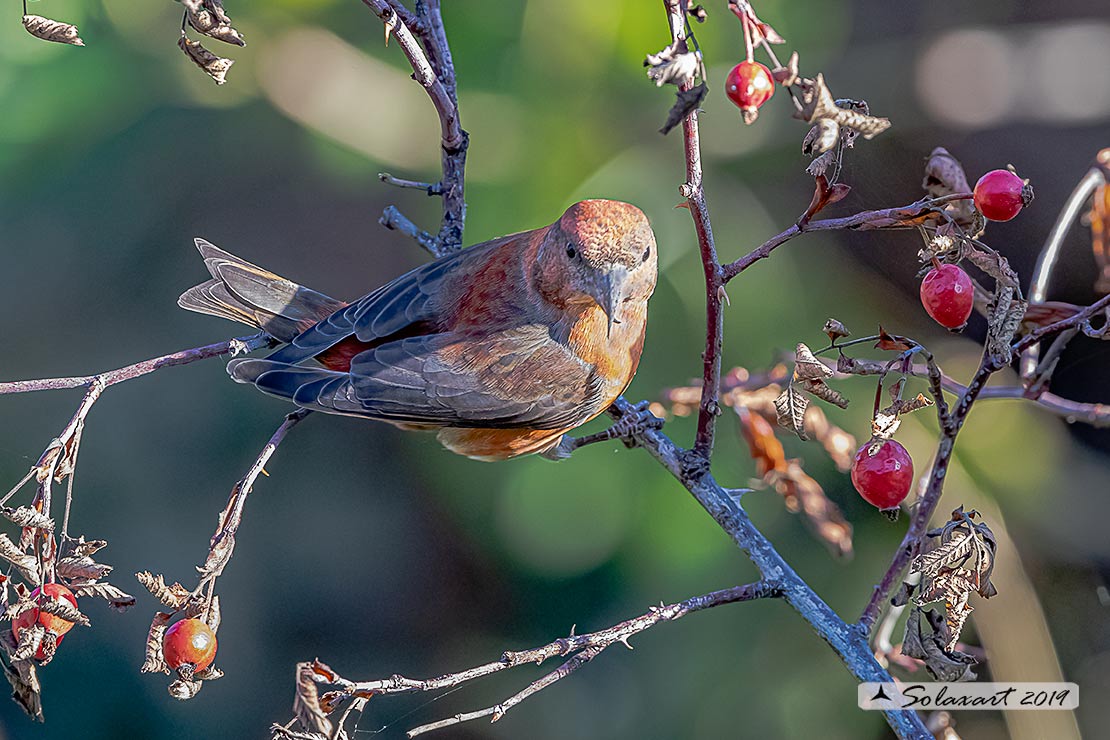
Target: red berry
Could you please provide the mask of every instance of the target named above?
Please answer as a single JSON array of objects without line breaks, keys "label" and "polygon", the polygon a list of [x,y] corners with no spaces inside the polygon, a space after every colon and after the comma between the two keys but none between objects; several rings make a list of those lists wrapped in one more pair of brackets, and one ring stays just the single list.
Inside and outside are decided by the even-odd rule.
[{"label": "red berry", "polygon": [[1024,183],[1022,179],[1012,171],[999,169],[984,174],[976,183],[973,194],[975,206],[984,217],[993,221],[1007,221],[1013,219],[1033,198],[1032,188]]},{"label": "red berry", "polygon": [[732,102],[740,108],[745,122],[750,123],[755,120],[759,108],[773,96],[775,89],[773,80],[767,67],[760,63],[749,61],[742,61],[733,68],[726,77],[726,94]]},{"label": "red berry", "polygon": [[[908,495],[914,476],[912,460],[906,449],[899,443],[893,440],[872,439],[857,451],[851,471],[851,476],[854,486],[864,499],[881,510],[893,509],[899,505]],[[877,448],[874,455],[868,454],[873,446]]]},{"label": "red berry", "polygon": [[213,661],[217,650],[217,642],[215,634],[204,621],[198,618],[182,619],[170,626],[163,636],[163,654],[165,662],[171,669],[176,670],[184,665],[191,665],[194,672],[200,672],[209,667]]},{"label": "red berry", "polygon": [[[12,632],[18,642],[23,631],[37,623],[43,626],[45,631],[54,635],[59,645],[63,636],[73,627],[74,623],[44,611],[35,606],[27,609],[20,613],[12,622]],[[37,604],[42,599],[58,602],[65,601],[76,609],[77,605],[76,598],[68,588],[58,583],[48,583],[32,591],[31,598]],[[45,660],[44,640],[39,646],[34,657],[39,660]]]},{"label": "red berry", "polygon": [[963,269],[953,264],[942,264],[929,272],[921,283],[920,290],[921,301],[928,314],[941,325],[949,329],[958,329],[966,323],[973,309],[974,290],[971,279]]}]

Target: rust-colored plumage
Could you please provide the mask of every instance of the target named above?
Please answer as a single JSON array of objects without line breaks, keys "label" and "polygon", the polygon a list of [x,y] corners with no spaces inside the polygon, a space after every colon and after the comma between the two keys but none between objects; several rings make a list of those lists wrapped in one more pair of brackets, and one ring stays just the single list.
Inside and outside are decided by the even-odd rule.
[{"label": "rust-colored plumage", "polygon": [[567,432],[599,415],[626,389],[636,371],[644,341],[648,302],[657,281],[656,241],[645,216],[637,207],[616,201],[592,200],[575,203],[552,225],[483,243],[420,267],[349,304],[301,287],[197,239],[213,279],[186,292],[179,301],[181,307],[254,325],[286,343],[264,359],[234,359],[227,368],[234,379],[309,409],[387,421],[403,428],[439,430],[438,439],[450,450],[476,459],[497,460],[554,449]]}]

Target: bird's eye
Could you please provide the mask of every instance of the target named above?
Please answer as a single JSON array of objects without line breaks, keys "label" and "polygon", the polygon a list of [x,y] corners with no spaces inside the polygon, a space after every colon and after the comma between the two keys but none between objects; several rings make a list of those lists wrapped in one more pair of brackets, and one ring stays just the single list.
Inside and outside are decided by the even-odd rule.
[{"label": "bird's eye", "polygon": [[651,249],[649,245],[645,250],[642,256],[642,261],[645,262],[649,260],[651,253]]},{"label": "bird's eye", "polygon": [[566,253],[569,258],[575,258],[577,254],[577,251],[572,243],[568,243],[566,249]]}]

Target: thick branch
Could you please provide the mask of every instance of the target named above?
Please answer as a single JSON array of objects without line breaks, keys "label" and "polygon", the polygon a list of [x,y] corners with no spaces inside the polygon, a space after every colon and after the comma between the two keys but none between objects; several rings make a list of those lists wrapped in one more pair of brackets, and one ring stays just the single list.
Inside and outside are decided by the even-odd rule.
[{"label": "thick branch", "polygon": [[[443,204],[442,224],[438,235],[434,237],[419,229],[393,206],[386,209],[380,221],[386,228],[396,229],[413,238],[437,258],[461,248],[465,216],[464,175],[468,136],[460,126],[454,67],[443,24],[438,0],[427,0],[417,4],[417,14],[410,13],[400,2],[387,0],[363,0],[375,13],[398,43],[414,71],[414,79],[423,86],[435,108],[440,121],[442,180],[426,188],[431,195],[433,188],[441,196]],[[406,182],[393,180],[391,184]]]},{"label": "thick branch", "polygon": [[[891,681],[890,676],[876,660],[868,644],[865,632],[854,625],[846,624],[787,563],[749,518],[746,512],[713,477],[703,459],[677,446],[664,433],[646,427],[636,433],[636,441],[679,481],[749,557],[764,578],[776,582],[781,588],[783,597],[834,650],[852,674],[860,681]],[[884,713],[890,726],[900,738],[931,738],[915,711],[889,711]],[[610,410],[610,414],[618,419],[626,413],[633,413],[633,407],[622,398]]]},{"label": "thick branch", "polygon": [[[723,282],[703,187],[703,175],[701,162],[698,118],[699,112],[696,108],[686,116],[682,123],[685,158],[686,181],[680,188],[694,223],[702,262],[706,289],[706,342],[703,357],[703,380],[694,451],[708,460],[712,452],[717,417],[720,413],[719,397],[723,318],[722,302],[724,295]],[[676,47],[685,48],[686,42],[685,20],[687,0],[666,0],[665,3],[673,41]],[[680,93],[694,86],[691,80],[679,86]]]}]

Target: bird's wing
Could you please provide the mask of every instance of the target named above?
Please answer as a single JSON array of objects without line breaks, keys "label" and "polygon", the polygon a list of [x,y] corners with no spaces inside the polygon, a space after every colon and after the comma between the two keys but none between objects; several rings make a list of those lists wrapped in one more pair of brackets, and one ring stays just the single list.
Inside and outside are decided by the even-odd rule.
[{"label": "bird's wing", "polygon": [[321,353],[351,336],[368,343],[387,342],[394,336],[412,333],[413,326],[419,328],[419,333],[438,331],[439,317],[437,305],[441,305],[448,282],[465,276],[468,264],[479,264],[482,254],[522,235],[514,234],[477,245],[418,267],[335,312],[293,338],[289,344],[275,351],[268,357],[278,362],[295,364]]},{"label": "bird's wing", "polygon": [[546,326],[535,324],[480,337],[457,334],[440,334],[408,338],[383,344],[354,356],[349,373],[275,363],[269,359],[237,360],[235,373],[264,391],[292,399],[301,406],[395,422],[444,427],[561,429],[576,426],[594,415],[606,392],[604,377],[550,336]]}]

